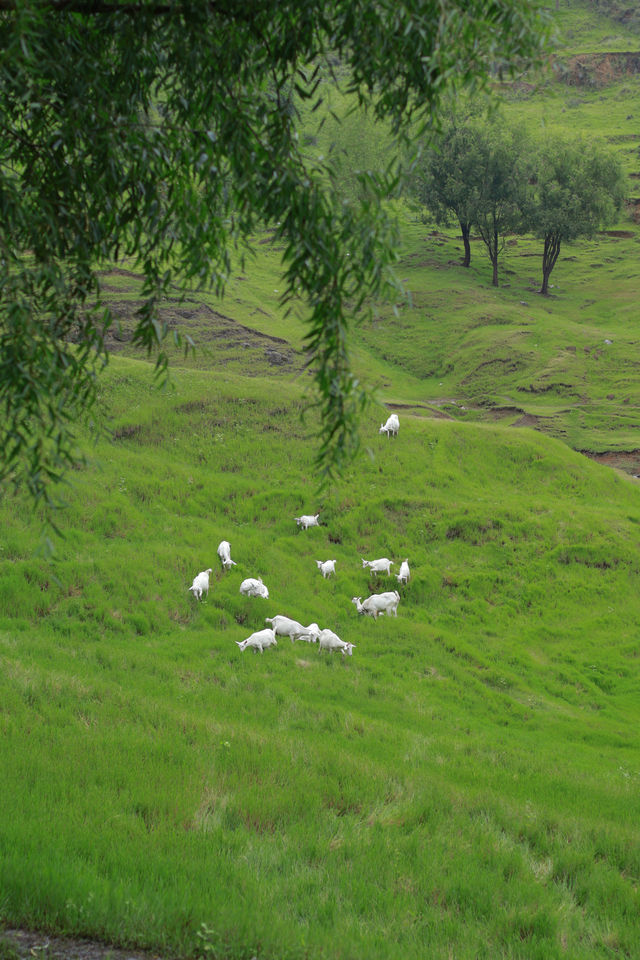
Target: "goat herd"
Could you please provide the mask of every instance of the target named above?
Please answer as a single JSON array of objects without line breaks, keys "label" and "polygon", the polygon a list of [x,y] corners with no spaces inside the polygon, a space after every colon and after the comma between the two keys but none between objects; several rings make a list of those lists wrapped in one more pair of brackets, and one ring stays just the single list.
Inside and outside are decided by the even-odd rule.
[{"label": "goat herd", "polygon": [[[305,627],[297,621],[281,615],[264,619],[272,626],[253,633],[243,641],[235,641],[242,652],[249,646],[262,653],[264,649],[277,644],[277,636],[288,636],[292,642],[299,639],[312,643],[318,642],[320,650],[340,650],[343,655],[351,655],[355,645],[342,641],[331,629],[320,629],[316,622]],[[400,597],[398,590],[370,595],[363,602],[360,597],[351,598],[359,614],[371,615],[375,620],[379,615],[396,616]],[[240,584],[240,593],[246,596],[268,599],[270,591],[260,578],[247,578]],[[209,591],[209,579],[212,567],[197,574],[189,590],[198,601]],[[370,573],[391,575],[391,567],[395,562],[385,558],[370,561],[362,559],[362,568],[369,568]],[[216,550],[225,571],[237,564],[231,559],[229,542],[223,539]],[[380,433],[397,436],[399,427],[397,414],[391,414],[385,424],[380,427]],[[319,524],[319,514],[296,517],[296,522],[303,531]],[[325,579],[335,573],[336,560],[316,561],[319,570]],[[395,576],[399,583],[407,583],[410,576],[409,562],[405,558],[400,565],[400,572]]]}]

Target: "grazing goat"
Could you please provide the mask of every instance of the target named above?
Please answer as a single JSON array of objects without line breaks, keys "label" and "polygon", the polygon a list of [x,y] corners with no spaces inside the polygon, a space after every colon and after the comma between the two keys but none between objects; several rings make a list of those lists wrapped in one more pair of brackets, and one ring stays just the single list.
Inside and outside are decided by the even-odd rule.
[{"label": "grazing goat", "polygon": [[244,651],[247,647],[251,647],[263,653],[264,649],[273,645],[277,645],[277,641],[274,629],[265,629],[252,633],[248,638],[242,641],[235,641],[238,645],[241,651]]},{"label": "grazing goat", "polygon": [[314,526],[319,525],[319,517],[320,513],[315,515],[304,515],[295,518],[297,524],[304,530],[308,529],[310,527]]},{"label": "grazing goat", "polygon": [[240,593],[248,597],[257,597],[267,599],[269,598],[269,592],[267,587],[263,583],[261,578],[247,578],[241,584],[239,590]]},{"label": "grazing goat", "polygon": [[402,561],[399,574],[396,575],[396,579],[400,582],[407,583],[410,577],[410,571],[407,559]]},{"label": "grazing goat", "polygon": [[265,622],[270,623],[276,635],[289,636],[292,643],[297,639],[303,639],[310,643],[316,641],[319,635],[320,630],[317,624],[313,623],[306,627],[292,619],[281,615],[277,615],[273,618],[265,618]]},{"label": "grazing goat", "polygon": [[400,598],[400,594],[396,591],[379,594],[370,595],[363,603],[358,596],[351,599],[356,606],[358,613],[369,615],[376,619],[379,614],[393,615],[397,617],[397,609]]},{"label": "grazing goat", "polygon": [[336,560],[329,560],[325,561],[316,561],[318,568],[322,574],[323,578],[328,578],[332,573],[335,577],[335,568]]},{"label": "grazing goat", "polygon": [[385,424],[380,427],[379,433],[386,433],[388,438],[392,434],[397,437],[399,429],[399,417],[394,413],[389,416]]},{"label": "grazing goat", "polygon": [[319,639],[319,652],[326,648],[331,653],[335,650],[340,650],[342,654],[352,656],[352,651],[355,645],[351,643],[344,642],[332,631],[328,629],[324,629],[320,632]]},{"label": "grazing goat", "polygon": [[309,643],[314,643],[318,641],[320,633],[320,629],[317,623],[314,622],[304,629],[306,631],[297,638],[304,640]]},{"label": "grazing goat", "polygon": [[209,576],[212,572],[212,568],[208,568],[208,569],[197,574],[193,581],[192,586],[188,589],[199,601],[202,597],[203,591],[208,597],[209,585]]},{"label": "grazing goat", "polygon": [[236,565],[235,561],[232,560],[230,554],[230,543],[224,539],[218,546],[217,553],[221,561],[223,567],[226,572],[232,565]]},{"label": "grazing goat", "polygon": [[384,572],[387,576],[391,575],[390,567],[395,563],[386,558],[381,558],[376,560],[370,561],[361,558],[363,568],[369,567],[371,573],[379,574]]}]

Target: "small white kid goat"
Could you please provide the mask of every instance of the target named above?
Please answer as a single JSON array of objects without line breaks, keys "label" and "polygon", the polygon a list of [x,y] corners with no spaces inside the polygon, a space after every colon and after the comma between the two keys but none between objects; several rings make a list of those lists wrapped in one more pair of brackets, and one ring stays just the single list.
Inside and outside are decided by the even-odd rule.
[{"label": "small white kid goat", "polygon": [[209,585],[209,576],[212,571],[212,567],[206,570],[198,573],[194,579],[189,591],[193,593],[193,596],[199,600],[200,600],[205,592],[208,597]]},{"label": "small white kid goat", "polygon": [[400,571],[396,576],[396,579],[400,582],[407,583],[410,577],[410,571],[407,558],[401,562]]},{"label": "small white kid goat", "polygon": [[332,573],[335,577],[335,568],[336,560],[329,560],[325,561],[316,561],[318,568],[322,574],[323,578],[328,578]]},{"label": "small white kid goat", "polygon": [[399,417],[394,413],[389,416],[385,424],[381,425],[379,433],[386,433],[388,438],[392,434],[397,437],[399,429]]},{"label": "small white kid goat", "polygon": [[221,561],[223,567],[226,572],[232,565],[236,565],[235,561],[232,560],[230,554],[230,543],[224,539],[218,546],[217,553]]},{"label": "small white kid goat", "polygon": [[304,515],[295,518],[297,524],[304,530],[308,529],[310,527],[314,526],[319,525],[319,519],[320,513],[315,515]]},{"label": "small white kid goat", "polygon": [[371,573],[379,574],[384,572],[388,577],[391,573],[390,568],[395,563],[386,558],[381,558],[376,560],[370,561],[361,558],[363,568],[369,567]]},{"label": "small white kid goat", "polygon": [[241,651],[244,651],[247,647],[251,647],[263,653],[264,649],[273,645],[277,645],[277,641],[274,630],[268,628],[253,633],[246,639],[242,641],[235,641],[238,645]]},{"label": "small white kid goat", "polygon": [[320,632],[319,639],[319,651],[326,649],[331,653],[335,650],[340,650],[343,656],[346,655],[352,656],[352,651],[355,645],[351,643],[344,642],[332,631],[328,629],[324,629]]},{"label": "small white kid goat", "polygon": [[261,578],[247,578],[241,584],[239,590],[240,593],[248,597],[257,597],[267,599],[269,598],[269,592],[267,587],[263,583]]},{"label": "small white kid goat", "polygon": [[358,596],[351,599],[356,606],[358,613],[370,615],[376,620],[378,615],[397,616],[397,609],[400,599],[400,594],[396,591],[379,594],[370,595],[363,603]]}]

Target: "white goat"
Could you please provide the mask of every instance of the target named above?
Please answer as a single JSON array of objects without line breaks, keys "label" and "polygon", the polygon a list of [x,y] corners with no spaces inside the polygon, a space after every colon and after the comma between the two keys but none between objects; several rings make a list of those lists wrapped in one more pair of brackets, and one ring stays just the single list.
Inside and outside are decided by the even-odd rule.
[{"label": "white goat", "polygon": [[322,574],[323,578],[328,578],[332,573],[335,577],[335,568],[336,560],[329,560],[325,561],[316,561],[318,568]]},{"label": "white goat", "polygon": [[370,561],[361,558],[363,568],[369,567],[371,573],[379,574],[384,572],[387,576],[391,575],[390,567],[395,563],[386,558],[381,558],[376,560]]},{"label": "white goat", "polygon": [[402,561],[399,574],[396,575],[396,579],[400,582],[407,583],[410,577],[410,571],[407,559]]},{"label": "white goat", "polygon": [[292,643],[297,639],[303,639],[310,643],[317,641],[320,631],[317,624],[313,623],[306,627],[294,620],[285,616],[277,615],[273,618],[265,618],[265,622],[270,623],[276,635],[289,636]]},{"label": "white goat", "polygon": [[230,552],[230,543],[224,539],[218,546],[217,553],[221,561],[224,570],[228,570],[233,565],[238,565],[231,559]]},{"label": "white goat", "polygon": [[310,527],[314,526],[319,525],[319,519],[320,513],[315,515],[304,515],[295,518],[297,524],[304,530],[308,529]]},{"label": "white goat", "polygon": [[241,651],[244,651],[247,647],[251,647],[263,653],[264,649],[273,645],[277,645],[277,641],[274,630],[266,628],[266,629],[252,633],[248,638],[242,641],[235,641],[238,645]]},{"label": "white goat", "polygon": [[309,643],[314,643],[318,641],[320,633],[320,629],[317,623],[314,622],[305,628],[305,632],[298,638],[304,640]]},{"label": "white goat", "polygon": [[397,437],[399,429],[399,417],[393,412],[388,418],[385,424],[381,425],[379,433],[386,433],[388,438],[392,434]]},{"label": "white goat", "polygon": [[269,598],[269,592],[267,587],[263,583],[261,578],[248,578],[243,581],[240,586],[239,592],[248,597],[257,597],[267,599]]},{"label": "white goat", "polygon": [[193,596],[199,600],[202,598],[203,592],[208,596],[209,586],[209,576],[212,571],[212,567],[206,570],[198,573],[194,579],[192,585],[188,590],[193,593]]},{"label": "white goat", "polygon": [[352,651],[355,645],[351,643],[344,642],[332,631],[328,629],[324,629],[320,632],[319,639],[319,652],[326,648],[331,653],[335,650],[340,650],[342,654],[352,656]]},{"label": "white goat", "polygon": [[396,591],[379,594],[370,595],[363,603],[358,596],[351,599],[356,606],[358,613],[370,615],[376,620],[378,615],[386,614],[388,617],[392,614],[397,617],[397,609],[400,598],[400,594]]}]

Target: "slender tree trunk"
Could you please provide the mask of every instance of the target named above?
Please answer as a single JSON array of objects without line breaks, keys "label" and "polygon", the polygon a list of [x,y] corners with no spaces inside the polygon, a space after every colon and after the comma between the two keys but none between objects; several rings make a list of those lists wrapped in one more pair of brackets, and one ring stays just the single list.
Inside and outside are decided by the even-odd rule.
[{"label": "slender tree trunk", "polygon": [[548,295],[548,283],[550,275],[557,261],[560,250],[561,242],[561,237],[556,234],[547,234],[544,239],[544,246],[542,264],[543,279],[541,288],[539,292],[543,295]]},{"label": "slender tree trunk", "polygon": [[493,273],[492,284],[497,287],[499,285],[498,280],[498,231],[494,226],[492,248],[490,248],[490,256],[493,267]]},{"label": "slender tree trunk", "polygon": [[483,219],[476,220],[476,225],[486,247],[493,271],[492,282],[494,286],[498,287],[498,262],[501,249],[499,227],[495,213]]},{"label": "slender tree trunk", "polygon": [[461,229],[465,252],[462,266],[469,267],[471,254],[470,241],[470,235],[471,223],[459,221]]}]

